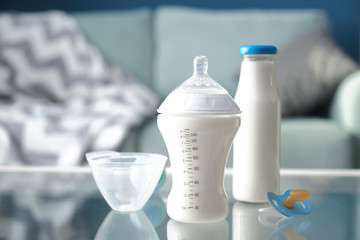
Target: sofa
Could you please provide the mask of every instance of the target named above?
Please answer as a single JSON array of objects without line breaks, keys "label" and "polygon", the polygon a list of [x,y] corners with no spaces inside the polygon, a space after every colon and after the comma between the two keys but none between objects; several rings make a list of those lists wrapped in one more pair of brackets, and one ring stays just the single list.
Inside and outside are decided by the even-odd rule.
[{"label": "sofa", "polygon": [[[143,8],[121,11],[107,11],[71,13],[81,27],[89,41],[101,51],[105,57],[119,66],[151,89],[159,98],[159,103],[175,88],[192,75],[192,61],[195,55],[207,55],[209,62],[209,74],[228,91],[231,96],[235,96],[241,64],[241,59],[238,53],[239,46],[246,44],[268,44],[277,46],[279,55],[275,62],[277,66],[276,71],[283,112],[281,127],[281,168],[356,168],[360,166],[360,107],[360,73],[356,61],[348,57],[331,38],[331,25],[325,12],[317,9],[301,10],[264,10],[258,9],[210,10],[182,7],[165,7],[155,9]],[[156,120],[157,114],[154,110],[152,117],[144,119],[143,123],[132,129],[118,150],[123,151],[150,152],[168,155],[164,142],[157,127]],[[230,152],[227,163],[229,169],[232,165],[232,154]]]}]

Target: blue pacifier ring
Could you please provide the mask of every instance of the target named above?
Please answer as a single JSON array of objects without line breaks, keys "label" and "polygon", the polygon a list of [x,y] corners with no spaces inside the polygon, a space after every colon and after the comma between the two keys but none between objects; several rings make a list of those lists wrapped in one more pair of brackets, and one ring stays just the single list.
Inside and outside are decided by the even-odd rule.
[{"label": "blue pacifier ring", "polygon": [[271,206],[284,216],[290,217],[294,215],[304,215],[309,214],[312,210],[311,203],[307,200],[295,202],[295,204],[290,208],[285,207],[283,203],[289,197],[291,192],[294,189],[290,189],[286,191],[281,195],[277,195],[271,192],[266,192],[266,196]]}]

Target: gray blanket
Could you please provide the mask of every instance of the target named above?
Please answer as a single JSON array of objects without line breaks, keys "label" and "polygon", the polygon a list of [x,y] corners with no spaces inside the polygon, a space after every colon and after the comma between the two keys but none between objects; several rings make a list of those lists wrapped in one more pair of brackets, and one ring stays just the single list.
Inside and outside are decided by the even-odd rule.
[{"label": "gray blanket", "polygon": [[84,152],[89,151],[117,149],[130,129],[141,122],[148,116],[154,113],[158,104],[158,99],[150,90],[125,73],[119,68],[106,61],[99,51],[88,42],[74,20],[64,13],[56,11],[38,13],[6,13],[0,14],[0,164],[11,165],[23,164],[34,165],[79,165],[84,158]]}]

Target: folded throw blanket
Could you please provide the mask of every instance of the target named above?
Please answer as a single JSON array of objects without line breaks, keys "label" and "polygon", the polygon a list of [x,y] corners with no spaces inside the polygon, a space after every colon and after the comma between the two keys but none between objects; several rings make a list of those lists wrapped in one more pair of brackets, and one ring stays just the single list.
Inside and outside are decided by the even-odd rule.
[{"label": "folded throw blanket", "polygon": [[106,61],[99,51],[88,42],[74,20],[67,14],[57,11],[39,13],[6,13],[0,14],[0,164],[12,165],[17,164],[40,165],[80,165],[86,151],[92,151],[118,148],[131,128],[140,123],[148,116],[154,113],[158,104],[158,99],[149,89],[125,73],[119,68]]}]

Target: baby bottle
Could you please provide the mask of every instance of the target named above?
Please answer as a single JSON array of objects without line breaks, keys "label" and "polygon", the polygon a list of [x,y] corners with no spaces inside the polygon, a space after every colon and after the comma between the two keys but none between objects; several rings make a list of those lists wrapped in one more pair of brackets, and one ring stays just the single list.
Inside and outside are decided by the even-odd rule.
[{"label": "baby bottle", "polygon": [[208,64],[206,56],[197,56],[194,60],[194,72],[192,76],[170,94],[159,107],[158,126],[166,144],[171,163],[173,184],[167,203],[167,212],[172,219],[183,222],[194,223],[208,223],[222,220],[228,215],[228,199],[224,189],[224,170],[230,147],[240,125],[239,108],[228,92],[210,77],[207,72]]}]

